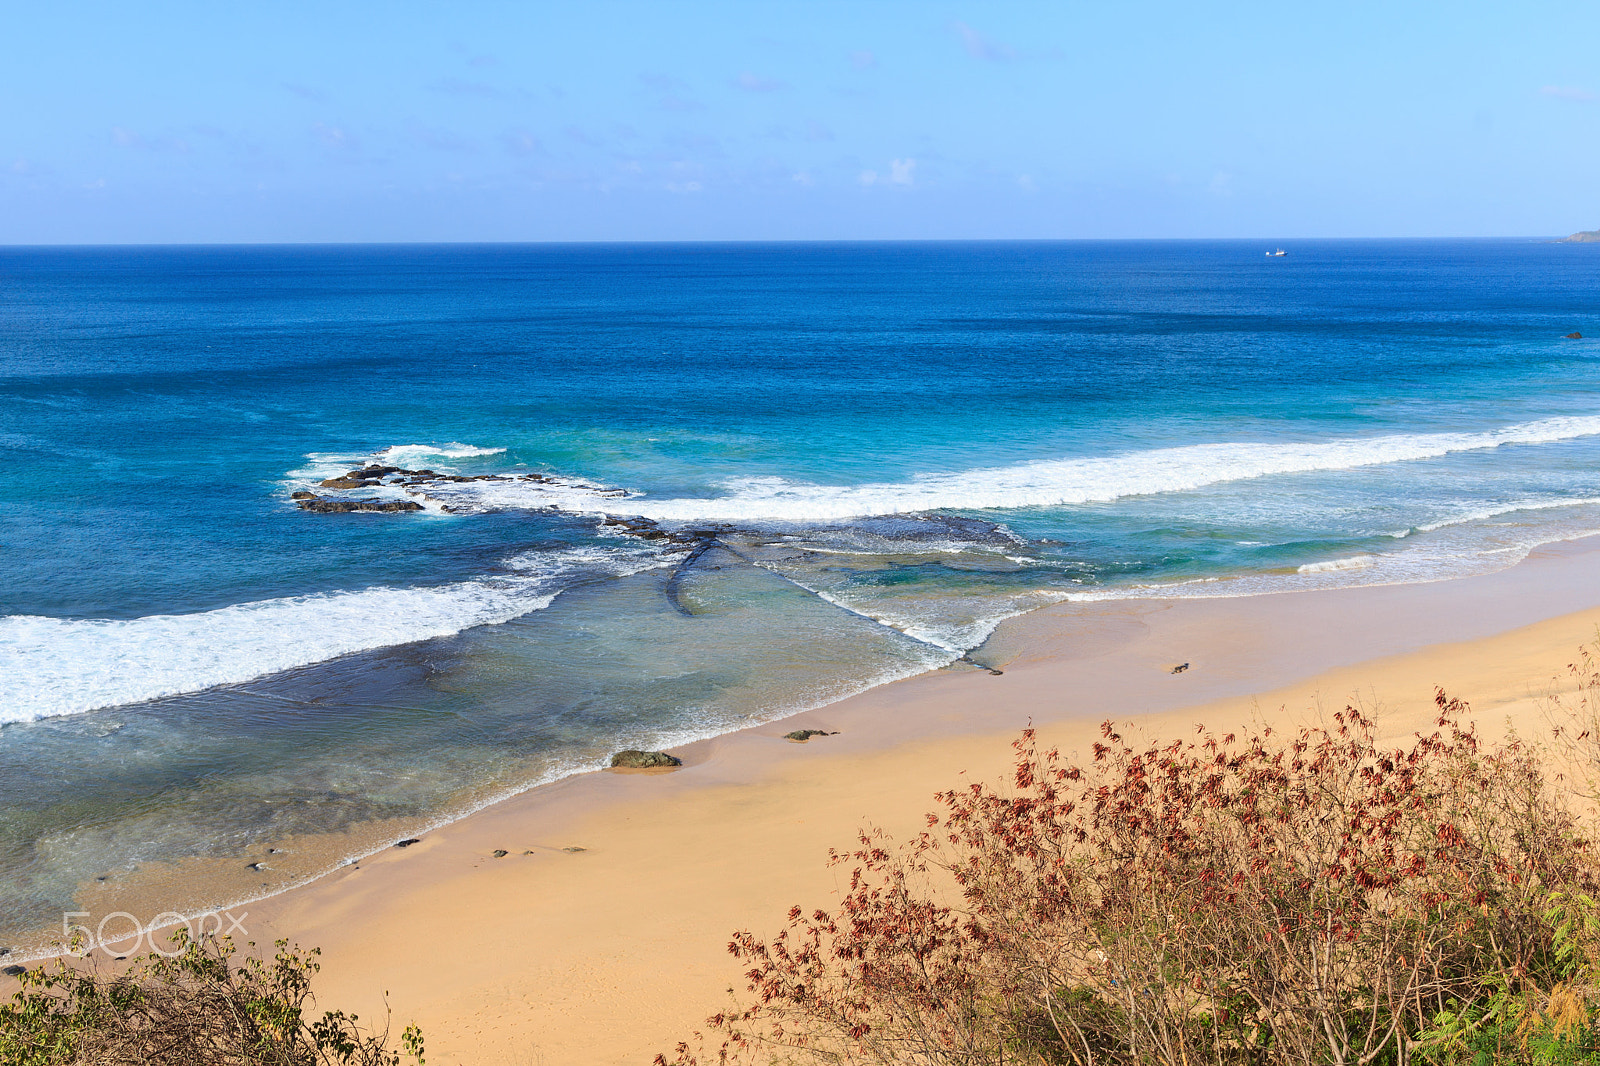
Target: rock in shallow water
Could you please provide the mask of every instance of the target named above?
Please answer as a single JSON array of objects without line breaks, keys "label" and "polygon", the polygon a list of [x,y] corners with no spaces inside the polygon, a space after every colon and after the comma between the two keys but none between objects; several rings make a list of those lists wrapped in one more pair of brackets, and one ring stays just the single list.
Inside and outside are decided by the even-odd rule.
[{"label": "rock in shallow water", "polygon": [[298,506],[302,509],[319,513],[376,512],[407,512],[420,511],[424,509],[421,505],[413,501],[383,501],[375,499],[354,501],[312,496],[311,498],[298,500]]},{"label": "rock in shallow water", "polygon": [[823,730],[807,729],[801,729],[785,734],[785,739],[803,743],[815,736],[828,736],[835,735],[835,733]]},{"label": "rock in shallow water", "polygon": [[613,755],[610,765],[614,768],[641,769],[682,766],[682,760],[665,752],[650,752],[635,750],[627,750]]}]

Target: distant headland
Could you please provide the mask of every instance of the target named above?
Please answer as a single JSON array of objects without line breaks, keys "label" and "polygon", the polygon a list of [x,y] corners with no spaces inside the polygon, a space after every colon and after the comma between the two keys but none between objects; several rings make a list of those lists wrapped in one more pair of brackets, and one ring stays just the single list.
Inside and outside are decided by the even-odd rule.
[{"label": "distant headland", "polygon": [[1581,231],[1574,233],[1567,237],[1562,239],[1559,243],[1581,243],[1600,242],[1600,230],[1593,230],[1591,231]]}]

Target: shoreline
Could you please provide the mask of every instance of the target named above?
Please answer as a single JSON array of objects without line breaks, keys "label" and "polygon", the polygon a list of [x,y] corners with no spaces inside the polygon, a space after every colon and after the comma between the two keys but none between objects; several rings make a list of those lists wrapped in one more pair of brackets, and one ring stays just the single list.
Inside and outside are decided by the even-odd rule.
[{"label": "shoreline", "polygon": [[[404,817],[357,823],[344,830],[308,832],[268,841],[253,852],[153,861],[126,878],[115,874],[80,883],[73,900],[80,913],[174,917],[204,929],[206,920],[309,888],[388,851],[400,839],[431,834],[496,808],[604,771],[600,766],[569,764],[528,782],[489,792],[465,804],[418,819]],[[987,639],[944,665],[893,678],[869,681],[851,694],[805,710],[784,709],[727,732],[687,731],[688,739],[663,738],[656,745],[683,756],[687,766],[702,761],[701,748],[747,732],[765,736],[774,726],[806,728],[814,716],[884,689],[951,674],[994,674],[996,668],[1008,668],[1014,656],[1027,654],[1034,616],[1070,614],[1078,628],[1093,628],[1093,642],[1116,644],[1128,637],[1130,620],[1162,607],[1199,601],[1219,603],[1471,582],[1518,570],[1540,552],[1582,553],[1588,540],[1600,552],[1600,533],[1543,541],[1518,563],[1489,573],[1401,582],[1261,590],[1241,584],[1242,592],[1228,590],[1237,579],[1209,579],[1222,582],[1204,594],[1169,595],[1158,585],[1134,594],[1070,594],[1055,603],[1023,609],[992,624]],[[31,963],[61,956],[60,937],[47,926],[11,942],[9,963]],[[239,885],[252,878],[239,869],[256,870],[250,859],[286,863],[299,871],[278,883],[262,883],[259,893]],[[176,886],[198,883],[210,887],[175,904]],[[116,951],[134,937],[104,942]],[[175,924],[148,927],[151,932],[174,928]],[[1054,657],[1082,652],[1056,649]],[[1042,630],[1054,631],[1053,623],[1043,623]]]},{"label": "shoreline", "polygon": [[[938,670],[880,685],[829,705],[678,747],[683,769],[665,774],[579,773],[514,794],[423,833],[409,848],[389,846],[305,882],[235,906],[258,946],[281,937],[323,951],[322,1003],[378,1018],[388,997],[395,1026],[421,1022],[435,1062],[646,1062],[726,1002],[724,988],[743,985],[722,949],[735,927],[776,930],[789,904],[824,905],[836,885],[828,847],[848,847],[868,822],[905,833],[916,829],[935,792],[1005,775],[1012,740],[1030,722],[1066,750],[1082,746],[1102,718],[1188,732],[1200,715],[1220,728],[1252,717],[1275,722],[1342,706],[1350,694],[1367,690],[1387,716],[1431,710],[1432,683],[1485,710],[1508,707],[1507,685],[1550,685],[1577,648],[1600,632],[1600,536],[1544,545],[1522,562],[1497,573],[1444,581],[1229,597],[1058,603],[1001,622],[982,650],[1004,673]],[[838,733],[797,745],[781,733],[808,727]],[[1475,661],[1500,679],[1489,683],[1461,664]]]},{"label": "shoreline", "polygon": [[[527,792],[434,831],[406,850],[391,849],[253,907],[247,925],[258,944],[281,937],[323,949],[322,1000],[373,1017],[381,1015],[386,990],[396,1026],[419,1021],[439,1062],[644,1062],[693,1030],[742,981],[722,949],[736,927],[775,931],[789,905],[826,906],[839,881],[826,864],[828,847],[848,847],[862,824],[914,833],[938,790],[1005,775],[1015,735],[1030,722],[1065,751],[1085,750],[1101,718],[1187,733],[1201,717],[1222,729],[1253,719],[1291,725],[1358,698],[1380,713],[1386,731],[1426,721],[1436,683],[1469,702],[1484,726],[1515,710],[1526,722],[1579,646],[1595,639],[1600,622],[1600,537],[1549,546],[1508,570],[1449,583],[1365,587],[1253,597],[1056,605],[1008,621],[990,639],[1006,674],[933,672],[885,685],[823,708],[683,747],[684,769],[660,775],[584,774]],[[801,745],[780,737],[794,727],[839,731]]]}]

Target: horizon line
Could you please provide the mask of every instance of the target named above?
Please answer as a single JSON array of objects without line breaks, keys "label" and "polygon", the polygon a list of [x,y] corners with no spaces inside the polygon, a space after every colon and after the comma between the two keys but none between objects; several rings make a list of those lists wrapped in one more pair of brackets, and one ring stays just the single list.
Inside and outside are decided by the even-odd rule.
[{"label": "horizon line", "polygon": [[147,248],[313,248],[352,247],[521,247],[544,246],[648,246],[808,245],[983,244],[1238,243],[1454,241],[1524,241],[1532,243],[1600,243],[1567,241],[1568,235],[1507,235],[1463,236],[1439,235],[1422,236],[1174,237],[1063,237],[789,238],[620,238],[515,240],[182,241],[103,242],[79,241],[48,243],[0,242],[0,250]]}]

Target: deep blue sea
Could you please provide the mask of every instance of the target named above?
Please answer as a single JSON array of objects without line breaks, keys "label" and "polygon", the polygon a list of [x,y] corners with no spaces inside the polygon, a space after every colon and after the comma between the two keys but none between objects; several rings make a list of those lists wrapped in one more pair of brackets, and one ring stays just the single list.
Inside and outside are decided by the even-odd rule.
[{"label": "deep blue sea", "polygon": [[[1600,246],[1510,241],[1294,241],[1279,258],[1258,242],[1156,242],[0,249],[0,946],[99,899],[94,894],[164,872],[173,906],[211,902],[185,870],[242,871],[219,892],[266,891],[527,786],[593,767],[620,747],[662,747],[767,720],[924,670],[976,668],[998,620],[1045,604],[1129,597],[1243,595],[1314,587],[1443,579],[1512,566],[1538,544],[1600,531],[1600,343],[1564,334],[1600,335]],[[297,491],[326,500],[415,502],[414,511],[325,513],[300,508]],[[371,464],[411,471],[347,489],[320,484]]]}]

